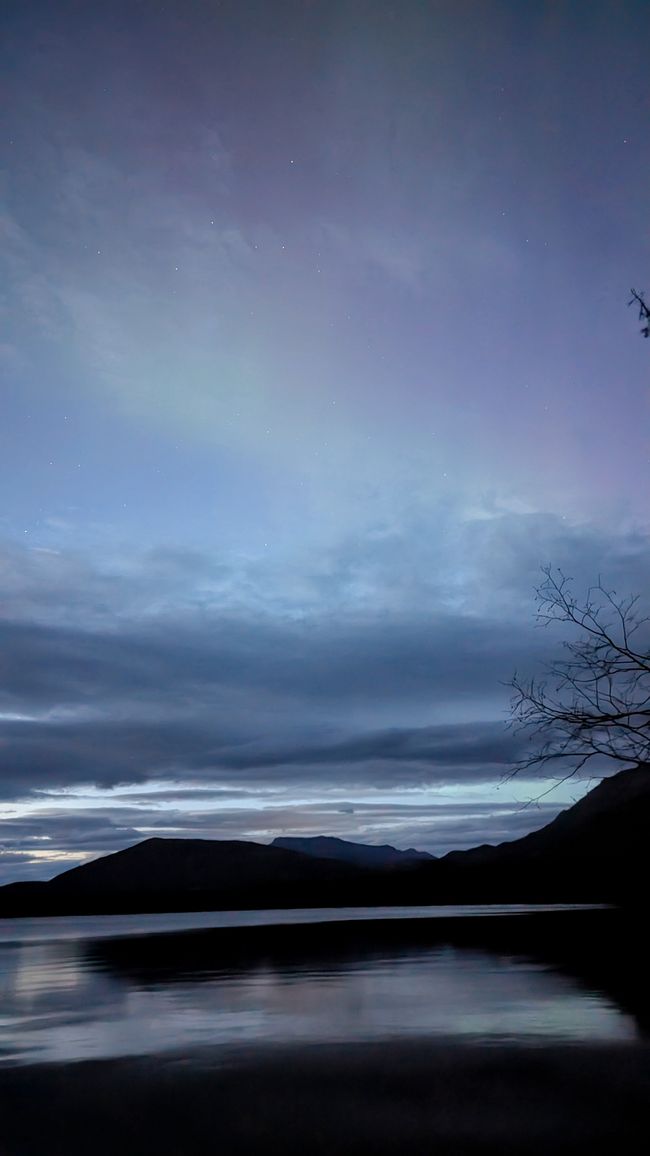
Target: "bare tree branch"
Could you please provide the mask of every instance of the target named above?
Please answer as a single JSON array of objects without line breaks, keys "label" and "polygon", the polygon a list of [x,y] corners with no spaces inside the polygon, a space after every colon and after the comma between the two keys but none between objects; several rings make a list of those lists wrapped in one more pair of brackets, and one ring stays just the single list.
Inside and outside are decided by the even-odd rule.
[{"label": "bare tree branch", "polygon": [[638,645],[634,636],[642,637],[650,617],[639,614],[637,595],[619,599],[614,591],[606,589],[600,580],[588,590],[582,603],[574,596],[571,579],[549,566],[543,568],[544,580],[536,592],[539,625],[566,624],[573,636],[562,644],[566,656],[545,666],[542,679],[523,679],[515,672],[511,682],[511,728],[528,738],[531,750],[517,762],[511,774],[552,763],[570,767],[564,777],[570,777],[595,757],[627,763],[650,762],[650,651]]},{"label": "bare tree branch", "polygon": [[637,304],[639,311],[639,320],[644,323],[641,328],[642,335],[646,338],[650,337],[650,309],[645,302],[643,292],[638,292],[634,289],[631,290],[632,296],[627,305]]}]

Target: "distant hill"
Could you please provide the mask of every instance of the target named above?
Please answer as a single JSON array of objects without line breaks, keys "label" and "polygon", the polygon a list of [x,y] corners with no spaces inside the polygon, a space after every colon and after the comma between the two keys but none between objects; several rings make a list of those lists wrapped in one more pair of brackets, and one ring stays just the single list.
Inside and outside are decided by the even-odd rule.
[{"label": "distant hill", "polygon": [[173,890],[188,891],[221,889],[227,887],[244,889],[270,882],[289,883],[327,878],[338,879],[342,874],[337,865],[316,863],[294,852],[246,841],[225,841],[194,839],[150,838],[131,847],[68,870],[53,879],[49,885],[60,894],[79,894],[139,890],[153,892]]},{"label": "distant hill", "polygon": [[650,766],[642,765],[619,773],[602,781],[581,800],[561,813],[546,826],[520,839],[495,846],[485,845],[464,852],[451,852],[439,861],[444,871],[467,887],[480,874],[482,878],[481,891],[495,889],[500,894],[554,895],[607,901],[631,894],[643,894],[648,866],[648,848],[650,832]]},{"label": "distant hill", "polygon": [[330,837],[276,839],[270,847],[251,842],[153,838],[65,872],[45,883],[16,883],[0,888],[0,916],[129,911],[195,910],[408,904],[547,902],[647,902],[646,887],[650,825],[650,767],[644,765],[610,777],[543,828],[515,841],[450,853],[439,860],[425,853],[351,843]]},{"label": "distant hill", "polygon": [[273,840],[271,846],[296,852],[320,859],[333,860],[362,867],[375,868],[384,868],[402,866],[420,860],[433,860],[435,857],[426,852],[413,849],[399,850],[390,845],[367,845],[328,836],[314,837],[279,837]]}]

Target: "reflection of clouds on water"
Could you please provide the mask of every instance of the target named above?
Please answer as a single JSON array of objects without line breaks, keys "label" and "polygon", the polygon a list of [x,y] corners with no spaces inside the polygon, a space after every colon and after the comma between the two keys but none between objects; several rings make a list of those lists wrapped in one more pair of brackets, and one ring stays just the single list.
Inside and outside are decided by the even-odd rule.
[{"label": "reflection of clouds on water", "polygon": [[[448,945],[360,954],[338,959],[254,963],[210,968],[207,958],[192,974],[165,975],[164,970],[138,974],[112,969],[101,957],[101,949],[87,952],[81,942],[68,940],[0,946],[0,981],[4,1011],[0,1024],[0,1053],[10,1062],[32,1059],[63,1060],[144,1053],[209,1044],[298,1041],[357,1041],[399,1036],[451,1038],[495,1042],[504,1040],[631,1041],[636,1035],[633,1019],[600,994],[582,988],[577,980],[529,959]],[[171,936],[154,943],[164,964]],[[139,940],[132,939],[135,957]]]},{"label": "reflection of clouds on water", "polygon": [[[103,1019],[122,1014],[128,997],[108,976],[94,975],[86,966],[78,943],[27,943],[20,945],[15,943],[0,946],[0,1055],[10,1060],[28,1054],[40,1059],[72,1057],[77,1055],[74,1044],[75,1035],[84,1029],[84,1025],[99,1025]],[[70,1047],[62,1046],[67,1039]],[[88,1054],[112,1054],[102,1052]]]},{"label": "reflection of clouds on water", "polygon": [[83,970],[80,965],[78,949],[67,947],[61,949],[49,944],[34,944],[20,949],[18,966],[13,971],[16,997],[25,1001],[36,1000],[43,994],[52,995],[59,991],[66,991],[77,987],[84,982]]}]

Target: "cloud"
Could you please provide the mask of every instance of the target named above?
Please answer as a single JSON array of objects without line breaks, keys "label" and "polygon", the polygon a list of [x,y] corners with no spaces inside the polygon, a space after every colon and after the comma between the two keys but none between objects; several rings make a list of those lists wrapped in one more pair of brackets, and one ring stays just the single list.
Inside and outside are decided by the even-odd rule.
[{"label": "cloud", "polygon": [[[444,776],[454,767],[463,768],[467,773],[471,767],[481,768],[481,774],[498,766],[510,767],[517,756],[518,745],[514,736],[498,722],[485,722],[428,727],[382,730],[319,746],[293,746],[277,750],[253,746],[226,755],[230,766],[238,770],[262,767],[301,765],[305,766],[328,765],[338,766],[367,765],[386,763],[424,764],[435,780],[437,767]],[[395,769],[392,774],[399,775],[399,770]]]},{"label": "cloud", "polygon": [[39,790],[87,783],[106,789],[125,784],[143,784],[150,780],[204,780],[226,786],[267,786],[278,782],[299,792],[302,785],[345,788],[398,788],[455,782],[490,782],[501,777],[516,758],[517,746],[498,723],[366,733],[336,743],[306,744],[298,726],[284,736],[284,746],[253,739],[244,719],[229,725],[200,718],[148,722],[110,719],[62,720],[6,718],[0,727],[2,762],[0,789],[5,798],[24,798]]},{"label": "cloud", "polygon": [[[650,549],[640,531],[609,536],[588,526],[574,528],[549,517],[487,511],[489,516],[458,523],[450,554],[429,584],[426,573],[418,588],[408,578],[407,539],[394,527],[342,545],[312,561],[311,571],[263,568],[191,552],[159,550],[134,558],[93,560],[64,551],[39,553],[13,547],[4,552],[5,619],[0,620],[0,788],[7,798],[71,784],[92,783],[105,787],[187,776],[229,787],[275,782],[367,786],[498,780],[518,754],[515,739],[505,728],[509,693],[503,684],[515,669],[531,671],[557,650],[559,635],[533,629],[530,589],[534,560],[546,560],[551,551],[568,572],[593,580],[596,560],[619,589],[643,588],[650,576]],[[412,525],[407,530],[422,574],[420,537]]]},{"label": "cloud", "polygon": [[526,648],[519,637],[508,637],[503,624],[457,615],[422,620],[415,615],[371,616],[289,622],[263,616],[213,615],[161,616],[153,623],[86,631],[21,623],[0,623],[4,670],[3,687],[4,704],[11,709],[31,704],[42,709],[75,705],[102,707],[102,700],[126,701],[136,694],[142,707],[152,694],[168,712],[172,698],[181,708],[189,697],[196,706],[218,706],[219,696],[244,690],[257,695],[263,711],[264,703],[291,699],[308,711],[312,705],[353,701],[357,704],[428,700],[431,709],[455,696],[479,696],[508,675],[514,664],[536,652],[534,635]]}]

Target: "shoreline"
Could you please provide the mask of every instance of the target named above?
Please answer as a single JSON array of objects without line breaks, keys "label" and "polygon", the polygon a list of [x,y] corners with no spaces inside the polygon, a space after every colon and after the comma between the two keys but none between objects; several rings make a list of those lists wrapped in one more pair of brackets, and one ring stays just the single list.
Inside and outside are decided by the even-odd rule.
[{"label": "shoreline", "polygon": [[[227,930],[242,927],[295,925],[303,923],[376,922],[387,920],[406,920],[464,918],[505,915],[548,914],[567,912],[626,910],[622,905],[610,902],[504,903],[481,903],[344,905],[324,907],[226,908],[220,909],[108,912],[89,912],[74,914],[34,914],[25,912],[6,914],[0,911],[0,933],[7,924],[44,921],[54,925],[69,926],[71,921],[81,929],[84,921],[123,921],[126,934],[141,934],[203,930]],[[131,923],[138,920],[150,921],[150,931],[147,926],[131,929]],[[187,921],[187,927],[172,922],[168,927],[157,925],[167,920]]]}]

